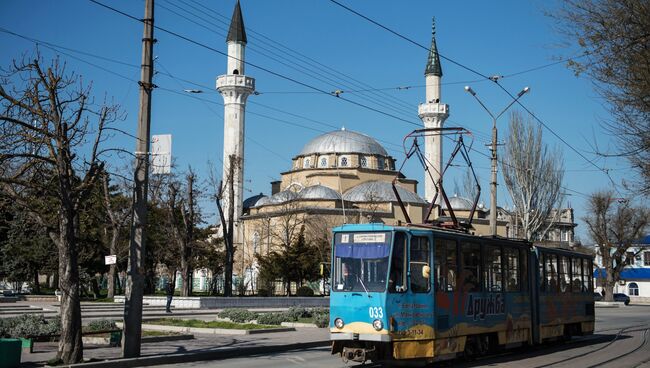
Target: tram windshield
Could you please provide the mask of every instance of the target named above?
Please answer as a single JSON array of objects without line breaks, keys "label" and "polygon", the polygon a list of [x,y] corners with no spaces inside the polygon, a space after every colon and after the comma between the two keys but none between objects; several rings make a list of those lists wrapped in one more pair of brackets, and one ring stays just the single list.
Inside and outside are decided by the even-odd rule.
[{"label": "tram windshield", "polygon": [[335,233],[334,245],[333,291],[381,292],[386,290],[391,239],[391,232],[361,232],[357,233]]}]

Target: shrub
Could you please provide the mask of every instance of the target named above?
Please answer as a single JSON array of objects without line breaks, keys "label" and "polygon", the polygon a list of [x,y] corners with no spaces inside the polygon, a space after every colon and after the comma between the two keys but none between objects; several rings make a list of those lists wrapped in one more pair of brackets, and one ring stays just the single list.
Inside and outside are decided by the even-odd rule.
[{"label": "shrub", "polygon": [[311,311],[312,315],[312,320],[313,322],[316,326],[321,328],[326,327],[329,325],[329,310],[325,308],[316,308]]},{"label": "shrub", "polygon": [[231,321],[241,323],[253,320],[257,318],[258,314],[254,312],[249,311],[245,309],[237,308],[229,308],[222,311],[217,314],[221,318],[229,318]]},{"label": "shrub", "polygon": [[90,331],[101,331],[112,330],[117,329],[116,321],[104,319],[99,319],[101,320],[94,320],[89,322],[85,330]]},{"label": "shrub", "polygon": [[285,313],[288,318],[290,319],[286,320],[290,322],[296,321],[301,318],[306,318],[311,317],[311,312],[307,309],[303,307],[299,306],[291,306]]},{"label": "shrub", "polygon": [[2,335],[15,338],[22,337],[33,337],[60,334],[61,326],[60,318],[58,316],[50,320],[46,320],[43,315],[29,314],[24,314],[17,317],[7,319],[2,322]]},{"label": "shrub", "polygon": [[281,323],[286,321],[289,317],[284,313],[263,313],[258,316],[257,319],[258,324],[275,325],[281,325]]},{"label": "shrub", "polygon": [[307,286],[302,286],[297,289],[296,294],[298,296],[307,297],[314,296],[314,290]]}]

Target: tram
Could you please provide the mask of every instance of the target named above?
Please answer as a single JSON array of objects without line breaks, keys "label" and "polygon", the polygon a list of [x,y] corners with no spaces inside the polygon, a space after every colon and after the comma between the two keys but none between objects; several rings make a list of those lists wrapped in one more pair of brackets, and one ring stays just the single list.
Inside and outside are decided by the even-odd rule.
[{"label": "tram", "polygon": [[[429,362],[454,358],[460,355],[477,356],[499,349],[563,339],[578,335],[594,334],[593,256],[569,250],[536,246],[527,241],[491,236],[472,235],[469,230],[480,192],[477,179],[478,193],[468,219],[464,224],[456,217],[443,188],[441,175],[436,185],[437,195],[432,199],[423,224],[412,224],[393,181],[393,190],[406,220],[406,224],[395,226],[380,224],[347,224],[333,229],[330,306],[330,333],[332,354],[338,354],[346,361],[424,360]],[[407,137],[416,137],[406,157],[417,156],[420,162],[426,163],[426,159],[420,151],[417,136],[428,134],[442,134],[450,128],[416,130]],[[468,162],[468,154],[461,135],[443,174],[459,151]],[[445,202],[448,213],[442,213],[435,199]],[[439,212],[435,220],[426,222],[435,206]],[[453,128],[452,132],[460,132],[461,128]]]},{"label": "tram", "polygon": [[536,247],[525,241],[476,236],[448,230],[374,224],[354,224],[335,228],[332,258],[332,290],[330,296],[330,333],[333,354],[340,354],[343,359],[362,362],[367,360],[424,359],[431,361],[453,358],[460,354],[477,356],[498,348],[541,343],[547,340],[594,333],[594,304],[592,286],[592,256],[567,250]]}]

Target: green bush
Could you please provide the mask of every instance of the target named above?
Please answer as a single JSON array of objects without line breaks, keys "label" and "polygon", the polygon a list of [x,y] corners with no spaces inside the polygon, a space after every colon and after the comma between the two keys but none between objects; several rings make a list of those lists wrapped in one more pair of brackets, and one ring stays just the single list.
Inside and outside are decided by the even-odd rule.
[{"label": "green bush", "polygon": [[287,321],[290,317],[285,313],[276,312],[274,313],[266,313],[260,314],[257,318],[257,324],[274,325],[281,325],[281,323]]},{"label": "green bush", "polygon": [[17,338],[22,337],[33,337],[59,334],[61,330],[61,324],[60,319],[58,316],[50,320],[46,320],[43,315],[31,314],[24,314],[20,316],[0,319],[0,336]]},{"label": "green bush", "polygon": [[102,331],[118,329],[115,321],[111,320],[103,319],[99,319],[101,320],[94,320],[89,322],[85,329],[85,330],[90,332],[95,331]]},{"label": "green bush", "polygon": [[297,289],[296,294],[298,296],[307,297],[314,296],[314,290],[307,286],[302,286]]},{"label": "green bush", "polygon": [[311,312],[307,309],[303,307],[299,306],[291,306],[285,313],[288,318],[290,318],[286,321],[291,322],[296,321],[301,318],[306,318],[311,317]]},{"label": "green bush", "polygon": [[310,311],[311,312],[312,322],[318,327],[327,327],[329,324],[329,309],[325,308],[315,308]]},{"label": "green bush", "polygon": [[246,310],[248,309],[234,308],[229,308],[222,311],[217,314],[221,318],[228,318],[234,322],[241,323],[249,321],[254,320],[258,317],[257,313]]}]

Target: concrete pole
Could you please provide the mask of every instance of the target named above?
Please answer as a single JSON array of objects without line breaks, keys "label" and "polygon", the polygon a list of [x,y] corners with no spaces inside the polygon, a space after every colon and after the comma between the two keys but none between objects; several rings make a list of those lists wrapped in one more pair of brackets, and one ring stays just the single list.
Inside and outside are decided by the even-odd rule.
[{"label": "concrete pole", "polygon": [[496,118],[493,118],[492,138],[491,147],[491,189],[490,200],[491,204],[490,213],[490,222],[491,234],[495,237],[497,234],[497,135]]},{"label": "concrete pole", "polygon": [[144,25],[141,72],[140,91],[139,97],[140,105],[135,156],[136,160],[134,179],[135,184],[133,198],[134,202],[126,285],[125,292],[124,321],[122,343],[122,354],[124,358],[139,357],[141,350],[141,331],[145,265],[146,242],[147,205],[150,133],[152,79],[153,73],[153,48],[154,0],[145,0],[145,15],[143,21]]}]

